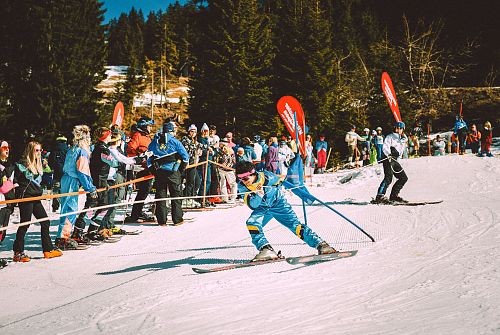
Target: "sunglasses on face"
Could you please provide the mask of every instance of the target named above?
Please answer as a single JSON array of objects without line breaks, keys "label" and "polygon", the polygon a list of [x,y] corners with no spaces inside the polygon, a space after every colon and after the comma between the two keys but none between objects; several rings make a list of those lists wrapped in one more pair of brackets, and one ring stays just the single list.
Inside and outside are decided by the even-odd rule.
[{"label": "sunglasses on face", "polygon": [[250,179],[253,175],[254,174],[247,176],[239,178],[240,180],[245,182],[249,180],[250,180]]},{"label": "sunglasses on face", "polygon": [[35,152],[42,152],[42,149],[35,149]]},{"label": "sunglasses on face", "polygon": [[8,146],[2,146],[1,149],[4,150],[10,150],[10,147]]}]

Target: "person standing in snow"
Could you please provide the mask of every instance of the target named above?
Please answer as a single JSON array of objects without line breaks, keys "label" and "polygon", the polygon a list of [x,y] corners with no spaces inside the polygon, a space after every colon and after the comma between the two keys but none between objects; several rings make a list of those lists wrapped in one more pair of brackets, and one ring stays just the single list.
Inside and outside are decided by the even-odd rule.
[{"label": "person standing in snow", "polygon": [[[16,198],[14,189],[15,187],[13,183],[15,166],[10,157],[10,147],[8,142],[0,139],[0,200],[12,200]],[[0,205],[0,226],[5,228],[8,226],[11,215],[14,211],[15,204],[12,203],[4,205]],[[0,244],[6,238],[6,230],[2,230],[0,233]]]},{"label": "person standing in snow", "polygon": [[260,261],[276,259],[280,257],[274,250],[266,238],[263,229],[270,220],[274,218],[284,226],[289,229],[308,245],[318,250],[318,254],[329,254],[337,252],[306,225],[301,223],[290,205],[286,199],[281,184],[284,178],[267,171],[257,172],[254,165],[250,162],[244,161],[236,164],[236,174],[239,180],[238,187],[239,193],[245,193],[244,201],[252,211],[251,216],[246,220],[246,225],[251,237],[252,242],[259,252],[251,261]]},{"label": "person standing in snow", "polygon": [[[154,122],[150,117],[141,117],[134,128],[135,129],[127,146],[126,149],[127,156],[132,157],[140,156],[146,152],[151,140],[150,136]],[[155,220],[155,218],[143,212],[144,204],[142,201],[146,199],[151,189],[152,181],[153,180],[149,179],[144,181],[136,183],[137,193],[134,201],[141,201],[139,202],[135,202],[132,208],[131,215],[125,218],[125,223],[132,223],[140,221],[143,222],[150,222]],[[149,175],[150,173],[144,165],[144,169],[136,174],[135,178],[141,178]]]},{"label": "person standing in snow", "polygon": [[[49,165],[53,171],[53,181],[52,194],[60,194],[60,186],[61,180],[63,173],[63,168],[66,155],[69,149],[67,142],[67,138],[62,135],[57,136],[55,145],[49,156],[49,160],[48,161]],[[54,198],[52,201],[52,211],[56,212],[59,208],[60,203],[58,198]]]},{"label": "person standing in snow", "polygon": [[235,158],[234,151],[226,145],[228,142],[226,138],[223,138],[220,142],[219,154],[217,158],[217,161],[220,165],[217,166],[220,178],[219,182],[219,186],[223,203],[235,203],[237,191],[236,178],[234,170]]},{"label": "person standing in snow", "polygon": [[308,134],[306,137],[305,146],[306,155],[304,164],[305,174],[306,177],[311,177],[314,173],[314,171],[316,160],[313,153],[312,136]]},{"label": "person standing in snow", "polygon": [[[15,188],[15,194],[17,199],[41,196],[43,193],[41,182],[43,173],[41,156],[42,152],[41,144],[32,140],[27,145],[20,161],[15,164],[15,175],[14,180],[19,186]],[[34,200],[19,203],[20,223],[31,221],[32,215],[37,219],[46,219],[40,222],[41,230],[41,241],[44,258],[52,258],[62,256],[62,252],[53,245],[50,234],[50,221],[43,205],[40,200]],[[24,253],[25,241],[25,235],[30,225],[22,225],[18,227],[15,240],[13,246],[14,255],[13,262],[29,262],[30,258]]]},{"label": "person standing in snow", "polygon": [[434,152],[434,156],[443,156],[445,155],[445,151],[446,143],[441,137],[439,134],[438,134],[433,142]]},{"label": "person standing in snow", "polygon": [[[156,190],[155,199],[162,199],[167,197],[167,190],[171,198],[177,198],[182,196],[182,180],[181,175],[186,168],[189,162],[189,156],[186,150],[180,141],[175,138],[175,133],[176,125],[172,122],[165,122],[162,126],[162,130],[156,134],[148,149],[153,155],[148,160],[148,167],[150,167],[155,177],[155,181],[154,185]],[[180,225],[184,223],[181,199],[171,199],[171,213],[174,226]],[[157,219],[158,225],[165,226],[167,221],[167,211],[166,200],[162,200],[157,202],[155,213]]]},{"label": "person standing in snow", "polygon": [[481,140],[481,151],[479,155],[480,157],[484,157],[485,155],[488,157],[493,157],[492,153],[491,152],[490,147],[492,143],[492,127],[490,122],[487,120],[484,124],[483,129]]},{"label": "person standing in snow", "polygon": [[326,161],[327,157],[328,144],[325,140],[325,136],[322,134],[320,134],[319,138],[320,139],[316,141],[315,146],[316,151],[317,155],[317,172],[320,174],[324,173],[327,163]]},{"label": "person standing in snow", "polygon": [[476,126],[474,123],[471,127],[471,130],[469,134],[468,133],[467,141],[470,145],[471,151],[473,154],[477,154],[479,151],[479,145],[481,138],[481,132],[478,131]]},{"label": "person standing in snow", "polygon": [[253,147],[256,157],[254,162],[256,165],[257,170],[260,171],[264,170],[265,164],[264,162],[263,164],[263,150],[262,146],[259,142],[260,140],[260,136],[255,134],[254,138]]},{"label": "person standing in snow", "polygon": [[[109,165],[109,171],[106,177],[107,181],[106,186],[102,185],[99,187],[111,187],[124,182],[126,173],[126,165],[141,165],[145,159],[146,156],[127,157],[122,150],[121,147],[123,137],[120,132],[113,132],[108,143],[109,154],[114,158],[105,158],[102,160]],[[97,210],[94,214],[92,220],[94,221],[100,212],[107,211],[103,218],[102,217],[100,228],[105,228],[110,230],[112,234],[124,235],[128,232],[115,226],[114,220],[117,206],[110,207],[112,208]],[[105,192],[106,204],[110,205],[119,203],[125,196],[124,186],[117,188],[110,188]]]},{"label": "person standing in snow", "polygon": [[466,122],[464,121],[462,116],[458,115],[456,117],[456,121],[454,125],[454,128],[453,133],[455,134],[457,141],[457,150],[461,156],[465,153],[465,142],[468,128]]},{"label": "person standing in snow", "polygon": [[286,175],[291,161],[295,156],[291,148],[287,145],[286,141],[282,140],[280,143],[278,150],[278,173],[282,175]]},{"label": "person standing in snow", "polygon": [[359,151],[357,147],[358,141],[364,141],[364,139],[356,133],[356,126],[352,125],[350,131],[346,133],[345,140],[347,144],[349,153],[348,156],[348,162],[351,163],[354,161],[357,162],[359,159]]},{"label": "person standing in snow", "polygon": [[270,137],[269,140],[268,150],[266,155],[265,158],[265,165],[266,170],[275,173],[277,173],[279,157],[278,152],[278,142],[277,137]]},{"label": "person standing in snow", "polygon": [[[379,187],[374,202],[377,203],[381,203],[400,202],[405,203],[408,202],[398,195],[408,179],[408,178],[404,170],[397,160],[402,157],[405,143],[402,136],[405,126],[404,122],[395,122],[393,133],[386,136],[383,146],[383,156],[382,160],[384,171],[384,178]],[[393,185],[389,199],[385,197],[386,192],[392,181],[393,176],[397,179],[396,183]]]},{"label": "person standing in snow", "polygon": [[[203,151],[204,150],[208,149],[208,144],[202,145],[197,139],[197,129],[196,125],[192,124],[188,127],[188,132],[183,138],[182,136],[181,142],[187,151],[190,158],[189,163],[190,165],[194,165],[198,163]],[[184,195],[188,197],[191,196],[193,197],[197,195],[200,188],[201,182],[201,177],[198,173],[196,166],[195,168],[186,169],[186,182],[185,186]],[[191,199],[186,199],[186,207],[199,207],[202,205],[193,198]]]},{"label": "person standing in snow", "polygon": [[[97,203],[98,194],[95,187],[91,176],[90,167],[90,148],[91,140],[89,127],[85,125],[78,125],[73,128],[73,145],[67,153],[63,168],[63,176],[61,179],[61,193],[77,192],[81,186],[88,194],[92,203],[88,205],[91,207]],[[61,206],[60,211],[59,227],[56,240],[56,246],[63,250],[76,250],[79,244],[71,237],[76,219],[76,214],[64,215],[78,210],[78,195],[62,197],[60,203]]]},{"label": "person standing in snow", "polygon": [[381,127],[377,127],[376,130],[377,133],[375,137],[374,135],[373,141],[377,151],[377,161],[380,161],[382,158],[382,149],[384,141],[384,137],[382,133],[382,129]]}]

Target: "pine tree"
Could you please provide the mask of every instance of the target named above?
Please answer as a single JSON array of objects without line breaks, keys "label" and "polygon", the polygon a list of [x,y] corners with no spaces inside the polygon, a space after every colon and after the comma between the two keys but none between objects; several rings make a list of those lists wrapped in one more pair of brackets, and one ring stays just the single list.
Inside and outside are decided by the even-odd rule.
[{"label": "pine tree", "polygon": [[54,131],[68,130],[76,123],[86,123],[91,124],[96,120],[102,96],[94,87],[103,79],[105,54],[102,4],[95,0],[63,0],[55,2],[24,1],[15,3],[12,8],[12,14],[16,19],[9,23],[9,47],[7,78],[12,91],[12,110],[15,115],[12,120],[12,127],[19,133],[24,130],[25,135],[33,134],[40,140],[44,139],[36,134],[52,135]]},{"label": "pine tree", "polygon": [[259,131],[269,131],[277,126],[273,123],[275,112],[274,102],[271,98],[270,75],[271,62],[273,55],[269,22],[258,10],[258,1],[220,0],[209,1],[208,11],[206,18],[207,26],[204,38],[205,50],[200,48],[197,57],[197,68],[192,83],[193,91],[189,112],[192,119],[197,122],[207,121],[207,115],[212,122],[227,129],[237,129],[247,136]]}]

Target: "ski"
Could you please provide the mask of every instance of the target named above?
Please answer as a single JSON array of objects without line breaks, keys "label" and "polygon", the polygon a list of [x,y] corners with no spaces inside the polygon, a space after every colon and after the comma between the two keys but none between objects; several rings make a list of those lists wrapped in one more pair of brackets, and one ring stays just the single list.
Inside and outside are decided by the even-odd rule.
[{"label": "ski", "polygon": [[434,204],[438,204],[443,202],[443,200],[431,201],[411,202],[406,202],[408,203],[402,202],[395,202],[391,201],[382,203],[377,203],[373,198],[373,200],[369,202],[372,204],[383,205],[402,206],[420,206]]},{"label": "ski", "polygon": [[337,259],[351,257],[357,254],[357,250],[348,251],[338,252],[333,254],[317,255],[312,255],[293,257],[284,258],[284,257],[272,260],[258,261],[253,262],[249,261],[243,263],[233,264],[212,268],[199,268],[193,267],[192,270],[196,273],[200,274],[217,272],[236,269],[249,267],[274,263],[285,261],[292,265],[303,264],[310,264],[334,260]]},{"label": "ski", "polygon": [[294,257],[287,257],[286,260],[289,264],[295,265],[302,264],[310,264],[329,261],[335,260],[337,259],[351,257],[357,255],[357,250],[353,250],[349,251],[343,251],[331,254],[315,255],[302,256]]},{"label": "ski", "polygon": [[260,261],[247,261],[243,263],[233,264],[228,265],[219,267],[211,268],[197,268],[193,267],[192,270],[196,273],[200,274],[217,272],[229,270],[249,267],[267,264],[281,262],[286,260],[282,257],[277,259]]},{"label": "ski", "polygon": [[[126,233],[122,235],[138,235],[142,233],[142,230],[135,230],[131,231],[126,231]],[[116,234],[119,236],[122,234]]]}]

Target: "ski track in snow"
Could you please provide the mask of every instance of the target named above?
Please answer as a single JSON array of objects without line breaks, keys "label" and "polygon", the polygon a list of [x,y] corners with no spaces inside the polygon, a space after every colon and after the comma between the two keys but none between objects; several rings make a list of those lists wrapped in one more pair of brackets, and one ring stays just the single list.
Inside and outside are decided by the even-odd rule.
[{"label": "ski track in snow", "polygon": [[[324,331],[340,334],[500,334],[500,205],[500,166],[498,158],[450,155],[442,157],[427,157],[402,161],[410,180],[400,195],[411,200],[444,200],[441,204],[412,207],[368,205],[383,177],[381,166],[315,176],[310,191],[358,224],[375,238],[375,244],[348,223],[321,205],[307,207],[308,223],[318,234],[340,250],[360,250],[355,257],[307,266],[292,266],[283,262],[198,276],[191,271],[192,266],[205,267],[244,261],[256,254],[244,223],[250,212],[245,206],[215,211],[187,213],[198,220],[178,227],[161,228],[154,225],[131,225],[130,229],[143,229],[143,235],[124,236],[120,242],[93,247],[84,251],[68,251],[60,258],[51,260],[35,259],[26,264],[11,264],[0,272],[0,306],[7,306],[0,313],[0,334],[7,334],[291,334]],[[265,228],[267,239],[288,257],[316,253],[274,220]],[[40,258],[39,226],[30,226],[26,245],[28,254]],[[9,228],[8,241],[0,253],[1,257],[9,257],[15,229]],[[302,208],[298,199],[288,195],[295,211],[302,218]]]}]

